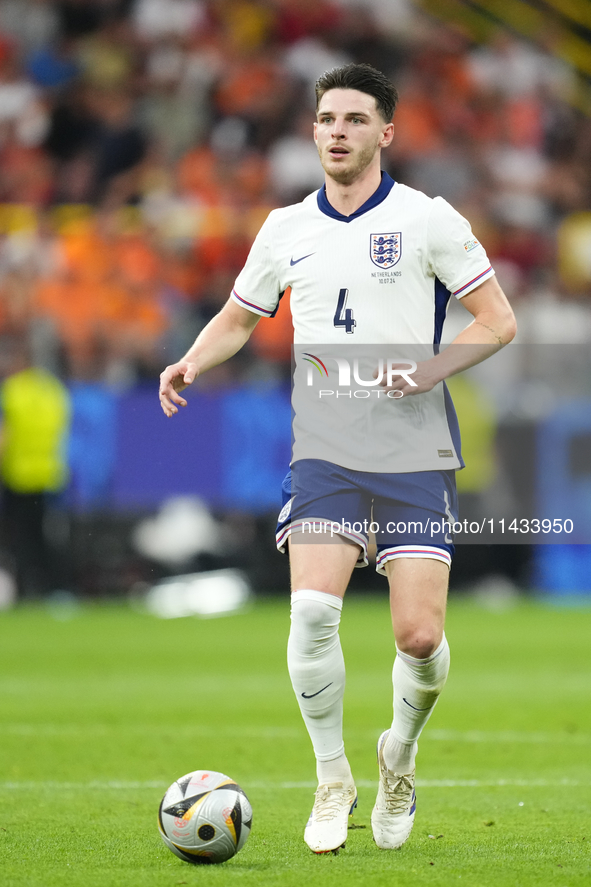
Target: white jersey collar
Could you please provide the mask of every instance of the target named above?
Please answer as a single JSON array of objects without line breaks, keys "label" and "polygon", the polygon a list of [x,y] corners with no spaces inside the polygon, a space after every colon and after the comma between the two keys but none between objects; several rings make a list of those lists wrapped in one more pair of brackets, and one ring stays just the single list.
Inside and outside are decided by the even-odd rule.
[{"label": "white jersey collar", "polygon": [[380,184],[376,191],[371,195],[366,202],[348,217],[338,212],[330,203],[326,195],[325,185],[317,193],[317,201],[320,211],[332,218],[347,223],[364,214],[378,205],[387,197],[395,183],[386,171],[382,171]]}]

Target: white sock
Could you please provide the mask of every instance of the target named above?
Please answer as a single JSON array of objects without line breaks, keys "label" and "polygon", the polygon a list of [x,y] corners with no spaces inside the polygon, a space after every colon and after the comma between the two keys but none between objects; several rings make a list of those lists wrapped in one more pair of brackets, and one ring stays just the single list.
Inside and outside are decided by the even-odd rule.
[{"label": "white sock", "polygon": [[305,724],[311,739],[317,761],[318,777],[321,783],[332,781],[352,781],[349,765],[345,756],[342,731],[343,699],[345,683],[345,666],[338,632],[342,608],[342,600],[336,596],[318,591],[305,589],[294,592],[291,599],[291,629],[289,637],[287,655],[289,673]]},{"label": "white sock", "polygon": [[353,782],[353,779],[350,766],[346,756],[344,753],[338,757],[332,760],[326,761],[317,760],[317,777],[319,785],[331,783],[342,783],[347,785]]},{"label": "white sock", "polygon": [[440,645],[431,656],[425,659],[417,659],[398,650],[393,669],[394,700],[393,705],[394,713],[392,725],[389,735],[384,747],[384,760],[389,769],[399,773],[407,773],[412,770],[417,747],[416,743],[434,708],[448,675],[450,660],[449,647],[445,634]]}]

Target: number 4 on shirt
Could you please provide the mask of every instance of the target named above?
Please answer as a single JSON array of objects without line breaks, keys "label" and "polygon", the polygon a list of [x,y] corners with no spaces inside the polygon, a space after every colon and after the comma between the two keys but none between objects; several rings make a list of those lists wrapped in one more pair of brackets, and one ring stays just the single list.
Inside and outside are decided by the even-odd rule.
[{"label": "number 4 on shirt", "polygon": [[334,318],[334,327],[344,327],[347,334],[352,334],[356,325],[356,322],[353,317],[353,313],[352,309],[345,308],[348,293],[348,289],[342,288],[339,292],[338,300]]}]

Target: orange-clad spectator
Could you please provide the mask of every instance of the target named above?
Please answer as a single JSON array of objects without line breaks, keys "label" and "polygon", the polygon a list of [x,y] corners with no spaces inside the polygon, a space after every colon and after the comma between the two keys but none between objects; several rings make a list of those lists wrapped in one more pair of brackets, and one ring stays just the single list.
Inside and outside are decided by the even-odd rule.
[{"label": "orange-clad spectator", "polygon": [[128,290],[127,314],[123,328],[128,336],[135,342],[135,349],[138,355],[151,352],[155,342],[164,332],[168,325],[168,321],[158,301],[156,287],[147,285],[133,287]]},{"label": "orange-clad spectator", "polygon": [[82,281],[70,273],[40,283],[36,290],[34,301],[38,314],[52,320],[58,334],[68,349],[73,346],[84,349],[94,336],[100,297],[100,288],[89,281]]},{"label": "orange-clad spectator", "polygon": [[455,140],[459,134],[466,135],[471,131],[473,124],[473,114],[470,101],[475,91],[462,51],[463,38],[459,37],[450,41],[438,52],[430,53],[430,62],[425,64],[424,71],[429,70],[430,95],[437,108],[440,129],[448,137]]},{"label": "orange-clad spectator", "polygon": [[239,116],[253,120],[265,118],[272,110],[282,108],[285,89],[285,73],[271,57],[262,54],[247,60],[236,59],[231,61],[223,72],[214,94],[215,105],[224,116]]},{"label": "orange-clad spectator", "polygon": [[195,241],[195,254],[207,275],[220,271],[231,271],[237,273],[245,262],[251,245],[250,240],[243,235],[231,232],[221,232],[217,235],[205,236]]},{"label": "orange-clad spectator", "polygon": [[4,201],[30,204],[36,206],[44,206],[51,197],[54,187],[52,169],[49,159],[39,147],[28,147],[21,144],[10,136],[0,151],[0,199]]},{"label": "orange-clad spectator", "polygon": [[205,278],[200,262],[195,255],[182,253],[176,254],[171,252],[162,257],[163,266],[162,271],[163,283],[171,287],[176,292],[196,302],[202,294],[203,285]]},{"label": "orange-clad spectator", "polygon": [[120,236],[113,247],[114,257],[118,271],[124,281],[132,285],[144,285],[149,283],[153,284],[159,280],[161,275],[161,261],[156,251],[148,244],[146,234],[137,233]]},{"label": "orange-clad spectator", "polygon": [[217,159],[213,151],[205,146],[200,146],[191,150],[180,159],[177,168],[177,180],[180,191],[198,198],[204,202],[213,204],[218,203],[221,198],[222,188],[221,184],[218,180]]},{"label": "orange-clad spectator", "polygon": [[109,338],[113,330],[118,327],[125,328],[129,318],[131,301],[129,287],[124,285],[115,275],[111,280],[107,281],[95,287],[93,293],[94,313],[93,320],[95,329],[105,338]]},{"label": "orange-clad spectator", "polygon": [[82,338],[86,336],[88,329],[96,325],[104,310],[103,303],[108,292],[102,281],[83,276],[75,271],[70,270],[40,282],[36,289],[35,304],[40,313],[53,317],[60,327],[67,332],[68,338]]},{"label": "orange-clad spectator", "polygon": [[[430,33],[428,42],[414,55],[412,69],[424,93],[428,97],[437,117],[438,127],[441,133],[455,141],[459,135],[470,135],[474,127],[474,112],[470,102],[476,91],[474,82],[466,60],[467,41],[465,35],[459,30],[437,28]],[[404,101],[401,106],[410,103],[404,93]],[[422,154],[422,147],[419,142],[419,150]]]},{"label": "orange-clad spectator", "polygon": [[507,140],[515,147],[523,147],[541,149],[544,137],[544,124],[543,117],[544,111],[541,101],[535,96],[527,95],[518,97],[506,103],[503,115]]},{"label": "orange-clad spectator", "polygon": [[[52,319],[58,333],[74,362],[84,362],[85,356],[90,357],[97,342],[104,342],[117,352],[121,351],[118,343],[125,342],[128,357],[143,356],[146,348],[151,348],[156,338],[167,327],[166,319],[158,303],[157,293],[161,282],[161,262],[157,252],[137,227],[129,230],[130,214],[104,213],[95,218],[73,218],[61,224],[62,234],[59,241],[63,262],[60,271],[37,285],[34,304],[38,313]],[[129,232],[119,233],[119,229],[127,227]]]},{"label": "orange-clad spectator", "polygon": [[461,33],[450,29],[442,31],[438,28],[425,47],[417,52],[413,60],[412,68],[421,78],[423,82],[429,82],[432,89],[467,101],[474,89],[474,83],[466,61],[465,50],[467,42],[465,38]]},{"label": "orange-clad spectator", "polygon": [[263,199],[268,188],[269,176],[269,164],[267,158],[261,153],[252,151],[235,167],[233,181],[236,194],[240,195],[242,201],[252,204],[258,203]]},{"label": "orange-clad spectator", "polygon": [[412,77],[405,83],[401,93],[401,100],[396,112],[396,138],[387,152],[388,156],[401,160],[412,157],[418,153],[430,153],[440,149],[443,143],[439,119],[438,111],[431,97],[417,78]]},{"label": "orange-clad spectator", "polygon": [[60,278],[55,278],[44,282],[37,287],[35,303],[38,314],[51,318],[67,350],[79,359],[85,355],[90,356],[97,340],[114,344],[125,341],[127,356],[134,357],[144,353],[167,327],[167,320],[158,302],[155,286],[147,283],[126,286],[115,278],[103,282],[80,278],[70,272]]},{"label": "orange-clad spectator", "polygon": [[110,243],[100,236],[95,231],[89,230],[63,235],[60,240],[60,248],[63,255],[65,266],[69,269],[78,277],[83,280],[98,282],[102,281],[112,273],[114,258]]}]

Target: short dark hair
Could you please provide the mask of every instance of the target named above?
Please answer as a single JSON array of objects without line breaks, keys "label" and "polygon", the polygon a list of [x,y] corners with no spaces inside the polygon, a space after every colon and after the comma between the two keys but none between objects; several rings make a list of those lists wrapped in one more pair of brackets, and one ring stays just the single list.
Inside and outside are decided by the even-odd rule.
[{"label": "short dark hair", "polygon": [[389,79],[381,72],[369,64],[354,64],[354,63],[328,70],[318,78],[315,85],[317,110],[323,95],[330,90],[337,89],[354,89],[374,97],[376,102],[377,109],[387,123],[391,122],[398,99],[397,91]]}]

